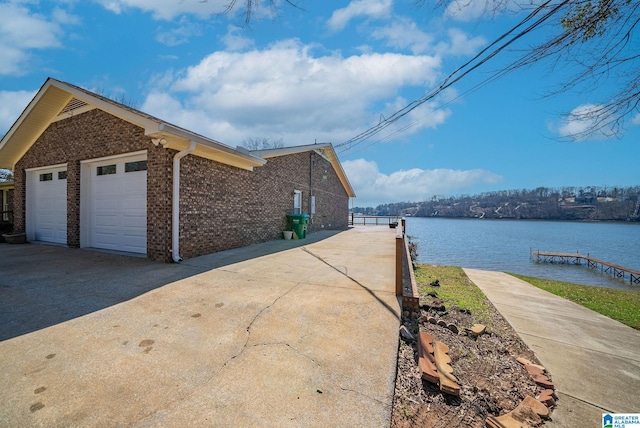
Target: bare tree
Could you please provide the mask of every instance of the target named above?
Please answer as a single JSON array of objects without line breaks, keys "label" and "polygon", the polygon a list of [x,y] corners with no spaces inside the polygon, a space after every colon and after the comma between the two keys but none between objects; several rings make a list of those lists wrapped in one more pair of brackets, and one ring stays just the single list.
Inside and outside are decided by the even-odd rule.
[{"label": "bare tree", "polygon": [[[223,14],[230,14],[235,9],[239,8],[244,9],[245,21],[245,26],[250,23],[252,14],[254,9],[260,6],[261,3],[268,3],[268,5],[271,10],[272,15],[276,16],[278,8],[278,0],[272,0],[264,1],[258,0],[244,0],[240,1],[236,0],[229,0],[229,3],[225,7]],[[293,7],[299,9],[301,9],[299,5],[300,1],[296,2],[289,0],[284,0],[284,2]]]},{"label": "bare tree", "polygon": [[5,169],[0,169],[0,182],[12,181],[13,179],[13,175],[12,171]]},{"label": "bare tree", "polygon": [[[502,75],[523,67],[544,61],[551,61],[550,74],[571,65],[576,72],[550,94],[554,95],[573,90],[592,93],[606,86],[606,98],[567,115],[568,120],[579,122],[583,125],[573,131],[571,138],[580,139],[597,133],[615,137],[622,130],[625,122],[632,115],[639,112],[638,107],[640,100],[640,44],[638,40],[638,24],[640,20],[640,2],[633,0],[568,0],[530,2],[532,11],[514,27],[522,30],[503,35],[507,41],[518,39],[534,32],[548,34],[543,42],[526,49],[521,56],[497,74]],[[488,0],[486,12],[490,14],[500,13],[513,8],[515,3],[511,0]],[[439,6],[450,6],[453,2],[460,7],[470,6],[470,2],[461,2],[457,0],[436,0]],[[423,3],[431,0],[418,0]]]},{"label": "bare tree", "polygon": [[258,138],[246,138],[242,141],[241,146],[249,150],[263,150],[267,149],[280,148],[284,147],[284,143],[282,138],[276,139],[274,138],[260,137]]}]

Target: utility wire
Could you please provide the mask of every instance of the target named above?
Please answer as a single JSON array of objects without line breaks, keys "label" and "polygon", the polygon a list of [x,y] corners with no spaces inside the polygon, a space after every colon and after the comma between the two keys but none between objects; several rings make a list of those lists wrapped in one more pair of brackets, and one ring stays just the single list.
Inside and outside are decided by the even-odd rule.
[{"label": "utility wire", "polygon": [[[544,23],[561,9],[568,4],[570,0],[564,0],[553,7],[525,28],[517,32],[522,27],[547,8],[553,0],[547,0],[527,15],[523,20],[499,37],[468,61],[448,75],[436,89],[422,97],[413,101],[389,117],[382,120],[376,125],[348,140],[335,146],[337,148],[344,148],[339,153],[346,152],[387,128],[421,105],[435,97],[443,91],[456,83],[473,71],[481,66],[516,41]],[[501,77],[514,69],[514,67],[509,67],[498,72],[473,87],[472,91]],[[397,132],[403,131],[411,126],[406,126]],[[500,45],[502,40],[512,37]]]}]

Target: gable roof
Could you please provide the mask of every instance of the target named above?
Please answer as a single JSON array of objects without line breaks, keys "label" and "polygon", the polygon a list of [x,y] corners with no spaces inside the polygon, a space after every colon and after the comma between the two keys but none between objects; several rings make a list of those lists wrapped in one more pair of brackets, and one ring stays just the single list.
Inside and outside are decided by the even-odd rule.
[{"label": "gable roof", "polygon": [[253,167],[264,165],[266,161],[243,149],[236,149],[162,120],[74,85],[51,78],[48,78],[38,92],[0,142],[0,168],[13,169],[16,164],[52,122],[96,108],[100,109],[144,129],[145,135],[154,139],[165,139],[166,147],[177,150],[183,150],[189,147],[191,141],[196,141],[196,148],[192,154],[251,171]]},{"label": "gable roof", "polygon": [[313,151],[317,153],[328,161],[332,166],[349,197],[355,197],[355,193],[346,175],[331,143],[321,143],[319,144],[305,145],[270,149],[251,151],[251,153],[262,158],[267,159],[275,157]]}]

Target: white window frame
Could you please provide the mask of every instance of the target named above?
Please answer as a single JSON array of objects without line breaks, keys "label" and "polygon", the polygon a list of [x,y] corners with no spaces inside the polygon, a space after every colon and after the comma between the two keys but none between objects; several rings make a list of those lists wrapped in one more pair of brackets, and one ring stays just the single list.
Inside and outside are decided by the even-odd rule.
[{"label": "white window frame", "polygon": [[9,209],[8,202],[8,190],[1,190],[2,194],[2,205],[3,217],[3,221],[7,221],[9,220],[9,216],[8,209]]},{"label": "white window frame", "polygon": [[302,214],[302,191],[298,190],[294,190],[293,205],[293,213],[296,214]]}]

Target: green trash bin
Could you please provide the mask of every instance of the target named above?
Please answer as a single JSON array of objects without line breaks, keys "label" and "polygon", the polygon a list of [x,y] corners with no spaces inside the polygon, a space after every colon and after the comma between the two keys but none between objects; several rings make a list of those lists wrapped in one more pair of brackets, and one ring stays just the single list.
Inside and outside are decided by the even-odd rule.
[{"label": "green trash bin", "polygon": [[294,239],[302,239],[306,237],[306,232],[308,223],[310,216],[307,214],[291,214],[288,215],[294,234]]}]

